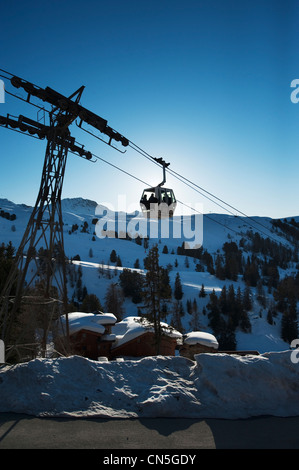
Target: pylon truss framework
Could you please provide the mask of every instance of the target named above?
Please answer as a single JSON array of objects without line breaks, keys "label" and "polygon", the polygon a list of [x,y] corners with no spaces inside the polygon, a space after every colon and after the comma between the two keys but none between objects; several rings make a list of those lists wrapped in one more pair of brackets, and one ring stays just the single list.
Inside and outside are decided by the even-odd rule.
[{"label": "pylon truss framework", "polygon": [[[92,161],[92,154],[76,143],[69,130],[70,125],[78,118],[80,119],[79,128],[84,122],[98,130],[109,138],[108,145],[114,140],[121,143],[125,148],[130,143],[127,139],[107,125],[107,121],[83,107],[79,103],[84,87],[80,88],[69,97],[65,97],[48,87],[44,89],[13,75],[10,81],[15,88],[23,88],[27,94],[26,102],[31,103],[30,98],[34,96],[51,104],[52,110],[49,114],[50,123],[48,126],[21,115],[17,117],[10,115],[0,117],[0,126],[15,130],[40,139],[47,139],[47,144],[40,186],[36,202],[15,257],[13,265],[4,285],[0,298],[0,336],[9,347],[13,326],[17,316],[24,304],[23,300],[28,299],[38,279],[39,283],[39,293],[34,295],[40,305],[53,304],[53,288],[57,294],[56,304],[58,308],[57,318],[63,313],[67,314],[66,263],[64,248],[61,197],[68,151]],[[69,335],[67,318],[66,325],[66,336],[68,340]],[[22,337],[14,338],[15,343],[22,342]]]}]

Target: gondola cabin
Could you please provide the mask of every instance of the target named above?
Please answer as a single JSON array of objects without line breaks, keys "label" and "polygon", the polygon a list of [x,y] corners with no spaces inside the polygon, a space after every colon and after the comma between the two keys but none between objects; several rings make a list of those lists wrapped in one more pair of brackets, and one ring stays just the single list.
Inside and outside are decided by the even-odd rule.
[{"label": "gondola cabin", "polygon": [[141,209],[143,213],[146,217],[155,218],[163,218],[172,217],[174,213],[177,204],[173,190],[159,186],[155,187],[147,188],[143,191],[140,202]]},{"label": "gondola cabin", "polygon": [[163,181],[158,185],[154,187],[144,189],[140,201],[141,210],[146,217],[155,218],[165,218],[172,217],[174,213],[177,204],[173,190],[168,188],[163,187],[166,181],[166,168],[170,165],[161,158],[154,158],[155,161],[160,164],[163,168]]}]

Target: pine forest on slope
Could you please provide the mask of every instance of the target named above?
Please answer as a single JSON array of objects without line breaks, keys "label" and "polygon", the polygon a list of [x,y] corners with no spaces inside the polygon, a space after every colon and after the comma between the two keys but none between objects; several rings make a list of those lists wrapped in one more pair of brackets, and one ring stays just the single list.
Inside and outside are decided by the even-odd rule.
[{"label": "pine forest on slope", "polygon": [[[91,311],[98,309],[112,312],[120,319],[127,316],[140,315],[144,312],[142,285],[145,269],[144,263],[150,248],[157,243],[159,254],[159,262],[164,274],[164,288],[163,311],[165,320],[183,333],[198,330],[210,332],[216,336],[221,349],[257,350],[261,353],[288,349],[292,340],[298,337],[297,317],[299,304],[299,264],[298,255],[299,233],[299,217],[276,220],[260,217],[250,218],[219,214],[204,215],[202,220],[203,234],[203,246],[192,250],[184,248],[184,239],[172,236],[165,238],[146,238],[142,236],[121,238],[98,237],[95,225],[99,208],[96,202],[78,198],[62,200],[65,252],[67,258],[72,261],[67,267],[69,301],[74,310]],[[14,251],[18,246],[30,215],[32,208],[24,205],[18,205],[0,198],[0,285],[1,289]],[[174,216],[175,223],[179,216]]]}]

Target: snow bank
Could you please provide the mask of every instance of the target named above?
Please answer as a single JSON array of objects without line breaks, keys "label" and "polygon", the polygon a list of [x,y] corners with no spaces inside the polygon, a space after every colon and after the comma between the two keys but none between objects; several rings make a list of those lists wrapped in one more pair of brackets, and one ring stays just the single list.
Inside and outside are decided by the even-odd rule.
[{"label": "snow bank", "polygon": [[0,412],[19,412],[37,416],[76,417],[110,417],[127,418],[134,417],[213,418],[236,419],[262,415],[285,416],[299,416],[299,365],[291,363],[291,351],[285,351],[245,357],[217,353],[196,355],[196,362],[182,357],[149,357],[137,360],[98,362],[77,356],[55,359],[36,359],[27,363],[0,369]]}]

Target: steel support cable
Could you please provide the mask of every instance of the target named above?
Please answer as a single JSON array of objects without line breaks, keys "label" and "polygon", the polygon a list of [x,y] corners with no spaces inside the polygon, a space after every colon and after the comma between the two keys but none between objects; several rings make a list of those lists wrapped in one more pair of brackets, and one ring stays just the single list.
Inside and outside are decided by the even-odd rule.
[{"label": "steel support cable", "polygon": [[[105,163],[123,173],[131,177],[137,181],[147,186],[151,185],[144,181],[127,171],[109,162],[95,154],[91,153],[91,155],[97,160],[88,160],[89,162],[94,163],[99,160]],[[230,227],[216,220],[207,214],[204,214],[193,207],[188,205],[181,201],[177,199],[177,202],[186,207],[200,214],[205,215],[205,217],[233,232],[238,235],[238,232]],[[24,132],[14,129],[7,127],[7,129],[11,130],[36,139],[40,138],[29,134],[25,134]],[[225,208],[211,199],[201,193],[197,189],[196,191],[200,194],[209,199],[214,203],[226,210]],[[69,154],[70,153],[78,157],[83,158],[87,160],[86,158],[80,155],[69,150]],[[186,185],[190,186],[191,189],[196,190],[186,183],[182,181]],[[246,223],[251,226],[248,222],[244,221]],[[176,178],[180,180],[177,176]]]},{"label": "steel support cable", "polygon": [[[235,213],[229,210],[206,195],[199,191],[199,189],[205,193],[229,207],[243,216],[250,220],[255,224],[259,225],[271,233],[268,227],[244,213],[215,195],[201,187],[187,178],[186,178],[173,170],[168,168],[167,172],[180,181],[212,202],[233,215],[233,216],[238,217]],[[132,142],[130,140],[130,147],[155,164],[159,165],[152,156]],[[277,242],[272,236],[253,225],[248,221],[243,221],[248,225],[274,241]]]},{"label": "steel support cable", "polygon": [[48,110],[47,109],[29,101],[28,101],[22,97],[17,95],[13,93],[8,91],[9,90],[5,90],[5,93],[10,95],[22,101],[35,107],[48,113],[49,114],[52,112]]},{"label": "steel support cable", "polygon": [[[26,103],[38,108],[38,109],[43,110],[48,113],[50,114],[52,112],[45,108],[37,105],[37,104],[31,102],[26,99],[22,98],[22,97],[15,94],[5,89],[5,93],[6,93],[22,101],[26,102]],[[2,69],[0,69],[0,71],[10,75],[10,77],[7,77],[2,74],[0,74],[0,77],[4,78],[10,81],[12,77],[14,77],[17,75],[12,74],[9,72],[5,71]],[[41,90],[42,88],[34,84],[32,84],[34,87]]]},{"label": "steel support cable", "polygon": [[[152,156],[135,144],[133,142],[129,141],[129,146],[134,150],[158,166],[160,166],[161,165],[157,162],[156,162],[154,157]],[[6,91],[8,94],[29,104],[47,112],[50,113],[50,111],[31,102],[26,100],[23,98],[17,95],[10,92]],[[131,176],[141,182],[145,184],[148,184],[137,178],[125,171],[117,167],[114,168],[116,168]],[[224,207],[219,204],[215,203],[212,199],[208,198],[211,202],[213,202],[226,211],[225,207]],[[12,76],[14,76],[14,75],[1,69],[0,70],[1,71],[8,74]],[[92,133],[84,129],[82,129],[86,132],[87,132],[95,137],[97,137]],[[193,189],[190,185],[181,180],[184,184],[186,184],[192,189]],[[200,194],[205,197],[207,197],[206,196],[198,191],[196,191]],[[5,78],[9,78],[2,75],[0,75],[4,77]],[[177,174],[176,178],[179,179]],[[181,178],[185,179],[185,178],[181,176]],[[106,143],[105,140],[104,143]]]},{"label": "steel support cable", "polygon": [[143,150],[135,144],[133,142],[129,141],[129,145],[133,150],[137,152],[150,161],[158,166],[162,166],[155,160],[155,158]]},{"label": "steel support cable", "polygon": [[[15,76],[15,75],[9,72],[2,69],[0,69],[0,72],[2,72],[11,76],[11,77]],[[4,78],[8,78],[9,79],[8,77],[4,77]]]},{"label": "steel support cable", "polygon": [[[93,157],[107,164],[112,167],[129,176],[145,185],[149,186],[149,183],[146,182],[137,177],[131,173],[126,171],[119,167],[94,154],[92,154]],[[238,235],[238,232],[230,227],[214,219],[210,216],[207,214],[205,214],[198,210],[192,207],[177,199],[177,202],[186,207],[202,215],[216,223],[233,232]]]},{"label": "steel support cable", "polygon": [[[10,79],[9,77],[4,77],[6,76],[0,75],[1,76],[6,79],[10,80],[14,77],[21,78],[17,76],[19,75],[13,74],[2,69],[0,69],[0,72],[2,72],[6,74],[10,75]],[[33,85],[36,89],[42,90],[43,89],[39,86],[34,84],[35,83],[30,82],[32,86]],[[23,80],[29,83],[27,80],[23,79],[20,80]]]},{"label": "steel support cable", "polygon": [[10,77],[8,77],[4,75],[1,73],[0,76],[2,78],[7,79],[5,80],[10,80],[13,75],[8,73],[9,72],[3,71],[5,70],[0,69],[0,73],[1,72],[8,74],[12,76]]},{"label": "steel support cable", "polygon": [[[92,153],[92,156],[104,162],[127,175],[140,182],[150,187],[150,183],[146,183],[146,182],[128,172],[96,155]],[[160,164],[156,161],[154,157],[153,157],[131,141],[129,141],[129,146],[134,150],[139,153],[147,159],[153,163],[160,167]],[[177,173],[175,175],[171,175],[174,177],[209,200],[223,209],[235,216],[235,214],[224,207],[220,204],[212,200],[212,199],[191,186],[192,182],[191,181],[189,185],[186,181],[181,180]],[[237,231],[214,219],[206,214],[204,215],[208,218],[218,224],[237,234]],[[177,200],[180,204],[190,209],[203,215],[204,214],[203,213],[192,207],[186,204],[181,201]],[[250,223],[246,221],[243,221],[250,227],[252,227]],[[182,175],[181,178],[186,179]],[[265,232],[264,235],[269,236]],[[93,135],[90,131],[89,134]],[[171,171],[168,168],[167,171]]]},{"label": "steel support cable", "polygon": [[[230,204],[225,202],[224,200],[220,198],[208,191],[179,174],[170,168],[168,171],[174,176],[176,175],[180,176],[183,180],[187,180],[186,181],[202,191],[203,191],[216,199],[232,209],[236,211],[243,216],[250,219],[251,220],[255,223],[261,226],[267,230],[269,230],[265,225],[260,223],[261,222],[256,221],[250,216],[249,216],[235,207]],[[231,212],[234,216],[235,214]]]},{"label": "steel support cable", "polygon": [[[198,186],[190,181],[172,170],[169,169],[165,170],[170,173],[174,177],[180,181],[212,202],[233,215],[233,216],[237,216],[234,213],[204,194],[197,189],[194,188],[190,185]],[[161,165],[155,161],[155,158],[142,149],[131,141],[129,141],[129,146],[134,150],[150,161],[159,166]],[[223,226],[228,229],[237,234],[238,232],[222,223],[205,214],[206,217],[218,224]],[[257,228],[252,226],[249,222],[245,220],[244,222],[251,227],[259,231],[269,238],[276,242],[273,238],[268,235]],[[209,194],[214,197],[228,206],[233,207],[223,201],[219,198],[210,193],[202,188],[199,188],[203,191]],[[187,205],[181,201],[176,200],[181,204],[196,212],[203,214],[192,207]],[[249,215],[243,214],[247,218],[251,219]],[[266,226],[265,229],[269,230]]]},{"label": "steel support cable", "polygon": [[[18,95],[11,92],[6,89],[5,90],[5,94],[7,94],[22,101],[35,107],[39,109],[40,110],[47,112],[49,114],[52,112],[48,110],[44,107],[42,107],[36,104],[29,101],[21,96],[18,96]],[[8,79],[8,78],[0,74],[0,78],[1,77]]]},{"label": "steel support cable", "polygon": [[[192,187],[191,185],[184,181],[179,176],[171,175],[173,176],[177,179],[182,182],[195,191],[221,208],[225,210],[229,213],[235,217],[241,217],[239,216],[238,216],[233,212],[223,206],[219,203],[214,201],[209,197],[204,194],[197,189]],[[257,227],[255,227],[247,220],[242,219],[242,222],[249,226],[249,227],[259,231],[261,233],[273,241],[277,242],[274,238]],[[265,228],[269,231],[269,230],[266,226],[262,226]],[[252,219],[248,216],[244,216],[250,218],[248,219]],[[253,222],[255,222],[254,220],[253,218]]]},{"label": "steel support cable", "polygon": [[[244,217],[249,220],[242,219],[242,222],[249,226],[252,229],[256,230],[273,241],[273,242],[278,243],[278,242],[272,235],[270,229],[263,224],[235,208],[234,209],[238,212]],[[182,175],[181,180],[177,173],[172,175],[171,171],[173,170],[168,170],[172,176],[179,180],[192,189],[200,194],[204,197],[212,202],[216,205],[222,208],[235,217],[242,217],[236,214],[230,210],[224,207],[219,203],[213,200],[209,197],[201,192],[197,189],[189,185],[192,184],[198,186],[194,183],[190,182],[190,184],[182,180],[187,180]],[[208,192],[202,189],[204,191],[216,198],[216,199],[221,201],[228,206],[234,208],[230,204],[224,203],[226,202]],[[252,224],[256,224],[264,228],[268,233],[262,230],[258,227]],[[285,245],[285,243],[279,242]],[[250,224],[250,220],[252,221]]]},{"label": "steel support cable", "polygon": [[[88,160],[89,162],[94,163],[98,160],[99,160],[114,168],[141,183],[144,185],[149,186],[150,184],[139,178],[131,173],[104,159],[95,154],[91,153],[92,157],[93,157],[97,160]],[[202,215],[216,223],[237,234],[238,234],[238,232],[222,223],[214,219],[210,216],[208,214],[204,214],[196,209],[192,207],[177,199],[177,202],[186,207]],[[14,129],[7,127],[7,129],[38,139],[40,139],[39,138],[29,134],[25,134],[25,133],[16,129]],[[79,157],[84,158],[77,154],[69,150],[69,153]]]},{"label": "steel support cable", "polygon": [[198,213],[208,219],[211,220],[219,225],[220,225],[229,230],[233,232],[237,235],[240,233],[230,227],[224,224],[219,221],[216,220],[207,214],[205,214],[202,212],[186,204],[181,201],[177,200],[180,204]]},{"label": "steel support cable", "polygon": [[[210,192],[201,187],[187,178],[178,173],[173,170],[168,168],[167,171],[168,172],[173,176],[177,178],[181,178],[180,181],[184,183],[192,189],[193,189],[191,185],[192,185],[211,196],[232,209],[238,212],[244,216],[252,220],[252,218],[246,214],[236,208]],[[143,150],[135,144],[131,142],[129,143],[132,144],[131,148],[135,150],[149,160],[153,159],[152,160],[155,164],[159,165],[150,154],[149,154]],[[209,197],[208,199],[218,205],[222,208],[224,208],[224,207],[218,204],[211,199]],[[259,225],[261,225],[268,230],[268,228],[262,224]],[[203,194],[199,192],[199,194],[204,195],[202,196],[207,197]],[[235,215],[235,213],[231,212],[231,214]],[[253,221],[257,223],[259,222]]]},{"label": "steel support cable", "polygon": [[92,153],[92,156],[96,158],[96,159],[101,161],[116,169],[125,174],[140,182],[145,185],[149,185],[148,183],[135,176],[129,172],[119,167],[114,164],[111,163],[100,157],[99,156]]},{"label": "steel support cable", "polygon": [[[255,224],[259,225],[268,231],[269,231],[268,227],[258,221],[254,220],[254,219],[238,209],[212,193],[206,190],[189,179],[185,177],[171,169],[166,170],[174,177],[178,179],[185,184],[212,202],[233,215],[236,216],[235,214],[224,207],[218,203],[214,201],[209,197],[199,191],[199,189],[210,196],[219,201],[226,206],[229,207],[243,216],[250,220]],[[146,158],[154,163],[159,166],[159,164],[152,155],[151,155],[131,141],[129,141],[129,146],[134,150]],[[22,98],[10,92],[6,91],[9,94],[40,109],[50,113],[48,110]],[[274,239],[257,228],[253,226],[247,221],[245,221],[247,224],[256,230],[258,230],[266,236],[270,238]],[[115,166],[117,168],[121,171],[131,176],[141,182],[145,184],[143,181],[127,172],[124,170],[122,170]],[[12,77],[16,76],[2,69],[0,71]],[[0,74],[4,78],[8,79],[10,78]],[[35,85],[34,86],[39,89],[41,88]],[[94,155],[97,159],[98,157]]]}]

